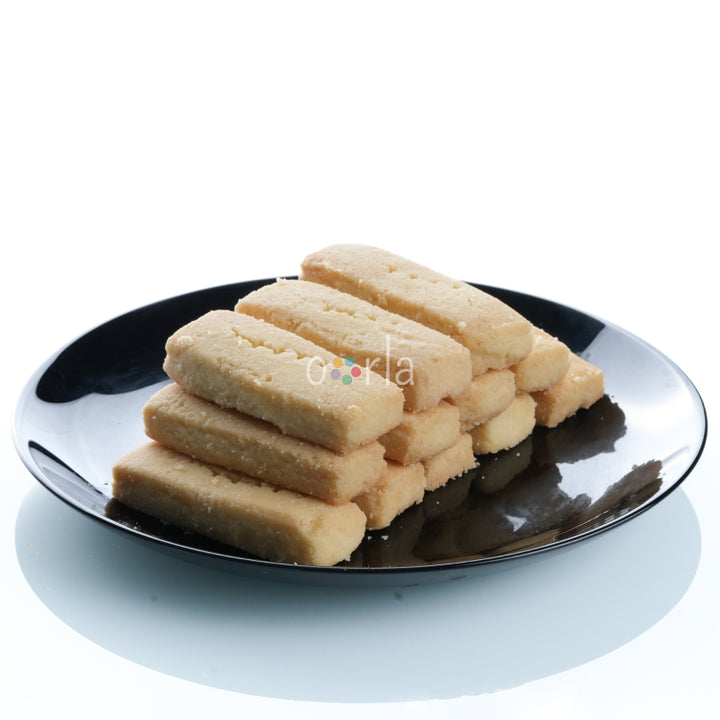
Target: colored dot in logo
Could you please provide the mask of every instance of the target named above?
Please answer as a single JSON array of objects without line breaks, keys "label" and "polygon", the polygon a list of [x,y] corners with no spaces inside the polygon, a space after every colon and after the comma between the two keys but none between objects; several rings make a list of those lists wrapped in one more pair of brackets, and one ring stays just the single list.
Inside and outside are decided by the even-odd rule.
[{"label": "colored dot in logo", "polygon": [[[352,378],[361,376],[361,368],[354,365],[354,358],[350,357],[346,357],[344,360],[337,357],[333,359],[332,364],[333,368],[330,373],[331,380],[341,380],[343,384],[348,385],[352,383]],[[344,367],[350,368],[350,373],[343,375],[341,370]]]}]

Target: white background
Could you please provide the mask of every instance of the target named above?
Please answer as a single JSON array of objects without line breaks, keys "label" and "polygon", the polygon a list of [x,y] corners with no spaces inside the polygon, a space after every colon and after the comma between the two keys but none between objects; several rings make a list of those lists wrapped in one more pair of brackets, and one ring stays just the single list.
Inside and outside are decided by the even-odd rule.
[{"label": "white background", "polygon": [[[174,718],[250,716],[346,717],[462,716],[484,712],[511,717],[702,717],[718,699],[718,449],[712,426],[717,406],[717,264],[713,252],[720,236],[720,12],[713,2],[228,2],[145,2],[4,2],[0,4],[0,235],[3,241],[3,500],[0,505],[3,596],[0,712],[6,717],[31,718],[66,710],[76,718],[148,716],[164,707]],[[304,254],[338,241],[366,242],[399,252],[454,276],[545,296],[614,321],[670,355],[696,384],[707,405],[711,431],[704,456],[676,496],[614,535],[538,569],[451,589],[408,589],[405,613],[388,622],[393,595],[367,596],[366,635],[358,633],[358,617],[342,618],[342,602],[359,609],[348,594],[318,596],[285,588],[270,615],[254,617],[258,602],[273,603],[274,588],[228,579],[244,617],[245,638],[193,631],[191,619],[209,629],[207,610],[182,577],[155,581],[175,591],[174,616],[147,613],[137,582],[118,599],[119,580],[105,567],[106,587],[92,600],[100,570],[81,552],[67,578],[63,558],[52,554],[53,513],[81,539],[105,537],[41,489],[14,454],[10,430],[15,402],[31,372],[58,348],[95,325],[127,310],[181,292],[250,278],[294,274]],[[137,650],[126,613],[186,657],[214,651],[229,662],[236,650],[248,659],[234,689],[220,686],[190,662],[174,673],[159,649]],[[667,559],[678,546],[690,552],[691,583],[653,608],[653,590],[631,583],[647,561],[657,565],[654,579],[687,566],[683,556]],[[599,589],[628,610],[621,618],[601,612],[589,562],[602,564]],[[391,657],[397,663],[377,687],[366,687],[361,668]],[[46,518],[37,547],[21,546],[20,520]],[[577,600],[588,603],[587,628],[570,652],[568,615],[582,625]],[[305,654],[318,665],[317,682],[288,678]],[[25,577],[30,557],[49,561],[33,587]],[[677,543],[674,512],[700,531]],[[607,561],[637,551],[638,567]],[[348,693],[348,673],[355,673],[362,694]],[[261,632],[264,622],[285,617],[288,624]],[[476,666],[478,677],[494,666],[492,681],[470,680]],[[339,658],[335,668],[317,649]],[[217,594],[229,590],[213,575]],[[259,673],[276,672],[277,685]]]}]

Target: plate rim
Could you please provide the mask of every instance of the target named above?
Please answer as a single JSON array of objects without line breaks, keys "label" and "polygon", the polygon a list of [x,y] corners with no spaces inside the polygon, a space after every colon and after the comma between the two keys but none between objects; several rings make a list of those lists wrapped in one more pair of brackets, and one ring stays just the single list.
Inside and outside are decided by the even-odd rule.
[{"label": "plate rim", "polygon": [[[518,290],[469,281],[464,282],[489,293],[509,294],[534,302],[539,301],[565,311],[595,320],[630,339],[655,355],[683,380],[696,399],[701,412],[702,432],[695,454],[683,472],[668,486],[634,509],[601,525],[592,527],[575,535],[538,546],[534,546],[495,556],[471,557],[412,565],[368,567],[362,566],[317,566],[275,562],[261,558],[237,556],[182,544],[146,533],[115,520],[75,501],[61,490],[34,461],[28,443],[21,442],[19,428],[28,397],[34,393],[40,378],[62,353],[101,328],[165,303],[172,304],[181,300],[254,284],[259,285],[273,283],[277,278],[253,278],[183,292],[138,306],[99,323],[76,336],[53,353],[35,369],[22,387],[16,402],[11,425],[13,444],[26,469],[50,493],[76,511],[104,526],[137,540],[200,561],[216,561],[260,573],[298,574],[323,579],[386,577],[396,578],[453,574],[488,566],[512,562],[572,546],[621,526],[652,508],[672,494],[692,473],[704,452],[708,433],[708,419],[706,405],[697,387],[679,365],[663,352],[631,331],[591,313],[549,298]],[[58,458],[52,458],[83,481],[88,482],[71,467]],[[297,275],[287,275],[282,278],[295,279]],[[52,454],[42,448],[46,456]]]}]

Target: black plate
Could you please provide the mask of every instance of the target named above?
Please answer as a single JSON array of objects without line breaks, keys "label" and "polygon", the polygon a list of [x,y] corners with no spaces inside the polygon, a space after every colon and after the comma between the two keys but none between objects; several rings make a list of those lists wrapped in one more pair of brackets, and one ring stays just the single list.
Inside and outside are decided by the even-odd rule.
[{"label": "black plate", "polygon": [[170,526],[126,508],[111,498],[111,466],[122,453],[145,441],[140,411],[146,399],[168,380],[162,370],[165,339],[180,326],[211,309],[234,307],[236,300],[271,280],[245,282],[202,290],[154,303],[109,321],[69,344],[35,373],[19,399],[14,426],[16,447],[25,465],[42,484],[67,503],[91,517],[166,550],[247,573],[285,580],[371,584],[379,582],[416,583],[463,576],[473,569],[565,546],[609,529],[651,507],[683,481],[703,451],[707,428],[704,406],[694,386],[676,365],[649,345],[616,326],[557,303],[513,291],[477,285],[518,310],[533,323],[562,339],[571,349],[605,370],[606,394],[599,402],[552,430],[537,428],[531,437],[514,450],[479,458],[478,467],[426,496],[424,502],[403,513],[387,530],[370,532],[348,562],[328,569],[268,562]]}]

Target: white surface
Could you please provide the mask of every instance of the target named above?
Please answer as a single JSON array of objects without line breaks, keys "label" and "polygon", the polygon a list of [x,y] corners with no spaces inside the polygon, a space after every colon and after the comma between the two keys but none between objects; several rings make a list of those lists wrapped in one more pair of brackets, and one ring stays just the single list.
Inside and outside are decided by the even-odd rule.
[{"label": "white surface", "polygon": [[[719,402],[716,377],[718,289],[711,251],[720,237],[719,16],[714,2],[581,3],[6,3],[0,6],[0,236],[5,240],[2,287],[5,322],[2,401],[6,423],[0,553],[4,592],[0,711],[5,717],[35,718],[63,708],[78,718],[146,717],[164,707],[175,717],[287,716],[302,717],[461,717],[486,712],[511,717],[701,717],[718,699],[719,448],[712,429]],[[657,346],[685,370],[706,400],[711,430],[705,454],[682,488],[661,505],[613,533],[538,563],[447,586],[350,593],[251,582],[166,560],[117,538],[54,500],[27,474],[11,446],[10,425],[16,397],[32,371],[56,349],[105,319],[167,295],[237,280],[293,273],[306,252],[344,239],[379,244],[462,278],[539,294],[612,320]]]}]

